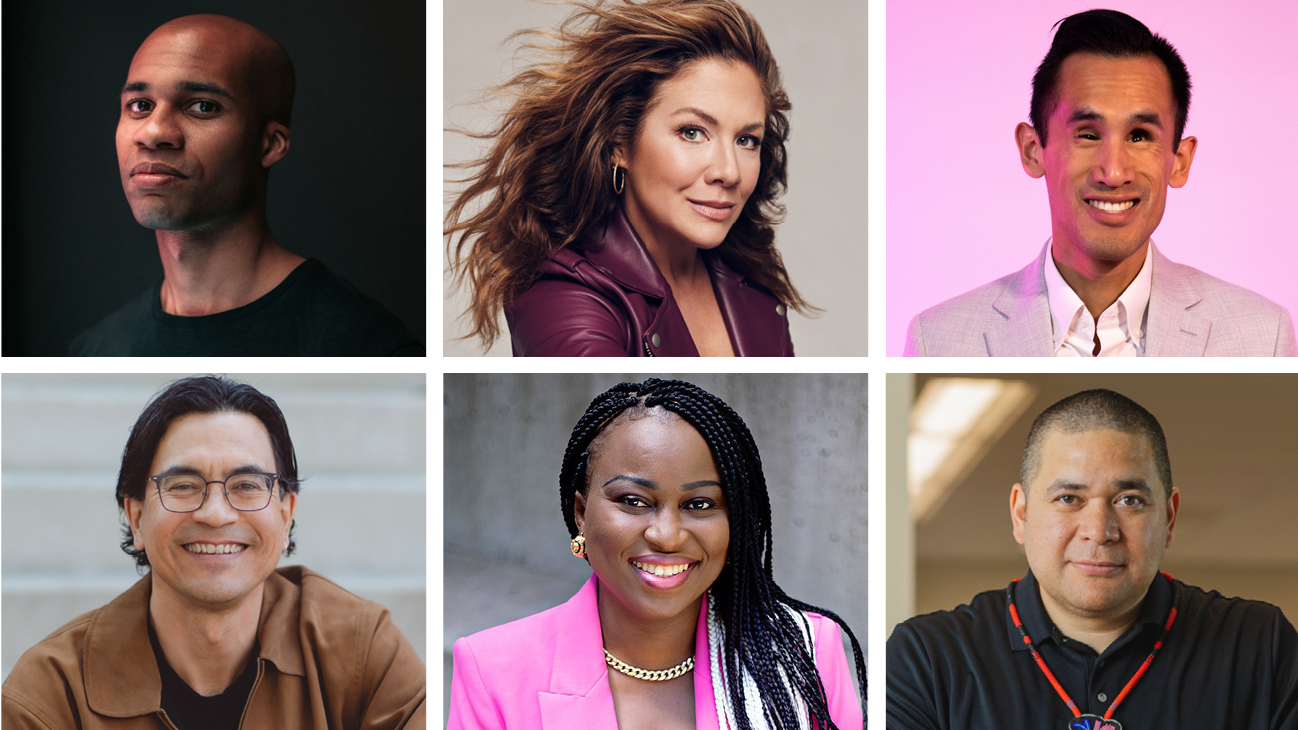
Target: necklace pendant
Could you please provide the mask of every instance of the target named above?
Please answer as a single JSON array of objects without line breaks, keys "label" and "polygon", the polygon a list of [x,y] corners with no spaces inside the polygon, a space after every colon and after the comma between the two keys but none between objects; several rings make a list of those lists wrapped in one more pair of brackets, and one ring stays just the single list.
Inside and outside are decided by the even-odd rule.
[{"label": "necklace pendant", "polygon": [[1091,714],[1087,714],[1074,718],[1067,727],[1067,730],[1122,730],[1122,725],[1115,720],[1109,719],[1105,719],[1099,716]]}]

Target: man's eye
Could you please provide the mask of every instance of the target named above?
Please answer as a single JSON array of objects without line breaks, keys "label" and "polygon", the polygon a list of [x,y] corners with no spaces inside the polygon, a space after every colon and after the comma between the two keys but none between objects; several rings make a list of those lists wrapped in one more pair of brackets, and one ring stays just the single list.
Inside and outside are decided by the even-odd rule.
[{"label": "man's eye", "polygon": [[1125,495],[1118,500],[1122,505],[1131,507],[1134,506],[1141,506],[1145,504],[1145,500],[1139,496],[1131,495]]},{"label": "man's eye", "polygon": [[143,100],[135,100],[128,103],[127,106],[128,111],[135,113],[143,113],[149,111],[151,107],[150,102]]},{"label": "man's eye", "polygon": [[220,110],[220,107],[214,102],[203,100],[193,102],[190,106],[191,109],[202,114],[209,114],[214,113]]},{"label": "man's eye", "polygon": [[1073,505],[1078,503],[1079,499],[1076,495],[1070,494],[1063,494],[1056,498],[1059,503],[1067,505]]}]

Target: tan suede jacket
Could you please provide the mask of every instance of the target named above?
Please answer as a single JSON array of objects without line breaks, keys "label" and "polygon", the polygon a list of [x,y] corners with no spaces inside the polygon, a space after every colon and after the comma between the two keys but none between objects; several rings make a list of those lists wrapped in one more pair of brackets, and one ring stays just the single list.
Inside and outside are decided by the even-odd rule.
[{"label": "tan suede jacket", "polygon": [[[325,578],[301,566],[278,568],[266,581],[258,631],[257,675],[240,724],[240,728],[425,728],[426,669],[409,642],[391,622],[386,608],[355,596]],[[176,729],[160,708],[161,678],[147,633],[147,613],[151,587],[151,573],[104,607],[77,617],[25,653],[3,684],[3,730],[26,728],[163,728]]]}]

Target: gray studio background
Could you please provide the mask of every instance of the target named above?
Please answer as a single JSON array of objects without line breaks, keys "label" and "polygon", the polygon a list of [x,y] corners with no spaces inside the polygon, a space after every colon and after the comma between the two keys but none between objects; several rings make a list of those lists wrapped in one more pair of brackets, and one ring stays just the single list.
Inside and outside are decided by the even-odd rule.
[{"label": "gray studio background", "polygon": [[588,374],[446,374],[444,386],[444,675],[444,713],[450,694],[452,644],[457,638],[555,606],[569,599],[591,574],[587,563],[572,557],[558,498],[558,472],[571,430],[594,397],[619,382],[675,377],[693,382],[724,399],[745,419],[760,450],[771,501],[775,579],[789,595],[841,614],[866,650],[867,589],[866,376],[830,374],[708,374],[692,375]]},{"label": "gray studio background", "polygon": [[[795,287],[814,305],[827,310],[815,320],[790,313],[791,334],[798,356],[865,356],[867,352],[867,165],[867,6],[858,0],[809,0],[800,3],[777,0],[740,0],[760,23],[782,72],[785,87],[792,103],[788,191],[782,199],[789,211],[784,223],[777,227],[776,242]],[[506,80],[517,69],[512,60],[517,44],[504,45],[507,36],[518,29],[555,26],[573,10],[567,5],[545,5],[529,0],[445,0],[443,4],[443,126],[486,131],[494,118],[477,102],[483,89]],[[466,356],[483,354],[476,341],[456,340],[466,330],[457,319],[468,300],[462,292],[447,298],[443,313],[443,355]],[[443,163],[468,161],[479,156],[482,143],[443,132]],[[487,354],[508,357],[510,349],[508,333]],[[461,177],[462,170],[443,170],[443,180]],[[450,280],[444,277],[444,293],[451,293]]]},{"label": "gray studio background", "polygon": [[[3,566],[0,590],[3,594],[3,673],[5,677],[23,652],[74,617],[100,607],[139,580],[133,560],[120,551],[121,525],[114,493],[122,453],[131,427],[151,397],[179,375],[84,374],[47,375],[5,374],[0,385],[3,413],[3,493]],[[356,594],[384,605],[426,664],[426,375],[231,375],[273,397],[284,412],[297,454],[302,483],[296,514],[296,551],[279,565],[304,564]]]}]

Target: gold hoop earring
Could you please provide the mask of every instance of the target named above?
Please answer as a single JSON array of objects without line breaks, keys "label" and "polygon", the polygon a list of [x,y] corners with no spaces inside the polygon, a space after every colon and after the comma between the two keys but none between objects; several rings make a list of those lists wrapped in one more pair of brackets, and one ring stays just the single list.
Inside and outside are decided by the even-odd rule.
[{"label": "gold hoop earring", "polygon": [[614,163],[612,166],[613,178],[613,186],[615,194],[619,195],[623,192],[625,184],[625,170],[622,171],[622,179],[621,184],[619,184],[618,175],[620,168],[618,164]]},{"label": "gold hoop earring", "polygon": [[579,534],[570,541],[570,549],[574,557],[580,558],[584,558],[586,554],[585,540],[584,535]]}]

